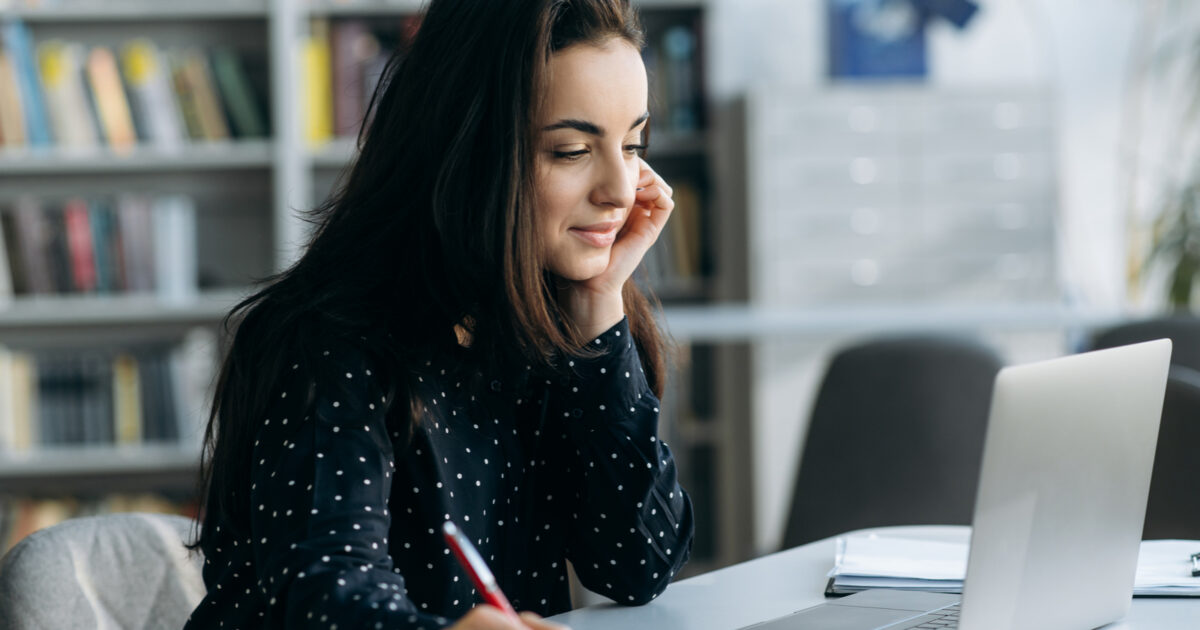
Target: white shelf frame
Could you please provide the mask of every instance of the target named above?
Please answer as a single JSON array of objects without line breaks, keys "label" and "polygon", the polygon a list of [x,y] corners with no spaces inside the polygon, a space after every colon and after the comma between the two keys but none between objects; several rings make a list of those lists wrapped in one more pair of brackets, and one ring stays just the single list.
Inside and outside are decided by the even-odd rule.
[{"label": "white shelf frame", "polygon": [[267,169],[272,167],[271,155],[272,140],[239,140],[226,142],[199,142],[182,145],[178,150],[167,150],[146,146],[137,146],[128,151],[120,151],[105,147],[72,150],[57,148],[8,149],[0,151],[0,176],[100,173],[142,173],[176,171]]},{"label": "white shelf frame", "polygon": [[249,293],[248,289],[237,291],[202,292],[194,300],[180,301],[166,301],[152,294],[135,295],[57,295],[22,297],[0,307],[0,332],[33,328],[79,328],[124,326],[207,324],[219,322],[235,304]]},{"label": "white shelf frame", "polygon": [[69,447],[40,447],[32,450],[0,452],[0,481],[28,478],[74,477],[89,475],[150,474],[161,472],[186,472],[198,470],[200,449],[196,444],[163,444],[159,445],[93,445]]},{"label": "white shelf frame", "polygon": [[1105,327],[1135,317],[1130,313],[1117,310],[1104,311],[1076,308],[1055,304],[980,304],[974,305],[949,304],[891,305],[867,305],[847,307],[784,308],[736,304],[666,307],[660,320],[667,332],[680,342],[718,343],[769,342],[791,337],[844,335],[891,331],[928,332],[991,330],[1027,331],[1080,329]]},{"label": "white shelf frame", "polygon": [[201,2],[194,0],[171,2],[164,0],[158,2],[128,1],[68,1],[53,6],[39,7],[19,7],[20,0],[0,0],[0,17],[14,17],[33,23],[97,22],[116,21],[152,21],[246,19],[265,19],[269,13],[266,0],[246,0],[215,2]]}]

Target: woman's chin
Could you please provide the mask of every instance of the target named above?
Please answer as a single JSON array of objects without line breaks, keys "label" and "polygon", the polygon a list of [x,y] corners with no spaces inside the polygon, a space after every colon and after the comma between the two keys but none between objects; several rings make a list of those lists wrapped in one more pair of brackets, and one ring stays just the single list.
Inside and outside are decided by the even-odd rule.
[{"label": "woman's chin", "polygon": [[602,255],[593,255],[582,260],[578,259],[571,260],[569,264],[561,265],[551,265],[550,271],[561,278],[574,282],[584,282],[596,278],[605,272],[609,264],[609,252],[605,251]]}]

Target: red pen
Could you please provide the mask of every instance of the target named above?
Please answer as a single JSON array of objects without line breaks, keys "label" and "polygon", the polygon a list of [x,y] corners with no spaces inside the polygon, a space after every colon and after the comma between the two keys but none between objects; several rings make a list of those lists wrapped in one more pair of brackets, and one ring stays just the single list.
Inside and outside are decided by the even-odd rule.
[{"label": "red pen", "polygon": [[475,547],[452,521],[446,521],[443,526],[443,533],[447,543],[462,567],[464,568],[476,587],[482,594],[486,602],[516,619],[520,618],[499,587],[493,574]]}]

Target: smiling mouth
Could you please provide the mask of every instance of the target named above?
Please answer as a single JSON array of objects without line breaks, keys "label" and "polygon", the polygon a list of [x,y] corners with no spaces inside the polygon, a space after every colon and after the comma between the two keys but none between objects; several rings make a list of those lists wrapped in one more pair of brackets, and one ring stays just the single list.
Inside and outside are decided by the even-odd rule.
[{"label": "smiling mouth", "polygon": [[594,247],[601,248],[611,246],[615,241],[618,232],[620,228],[620,222],[609,222],[587,226],[573,227],[568,230],[571,234],[585,243]]}]

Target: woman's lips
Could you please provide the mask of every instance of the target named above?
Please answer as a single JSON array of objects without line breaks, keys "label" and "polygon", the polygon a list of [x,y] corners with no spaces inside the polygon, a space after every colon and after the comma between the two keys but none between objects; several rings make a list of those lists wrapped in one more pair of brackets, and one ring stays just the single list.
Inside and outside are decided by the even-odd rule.
[{"label": "woman's lips", "polygon": [[587,226],[572,227],[568,231],[573,235],[588,244],[598,248],[608,247],[614,243],[621,224],[619,221],[614,221],[595,224]]}]

